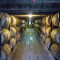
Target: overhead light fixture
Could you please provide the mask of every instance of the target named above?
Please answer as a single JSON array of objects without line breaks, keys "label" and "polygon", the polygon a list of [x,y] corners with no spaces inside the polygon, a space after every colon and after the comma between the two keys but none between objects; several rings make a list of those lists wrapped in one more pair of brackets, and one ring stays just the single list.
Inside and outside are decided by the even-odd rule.
[{"label": "overhead light fixture", "polygon": [[29,18],[33,17],[32,16],[32,14],[29,14]]},{"label": "overhead light fixture", "polygon": [[32,1],[35,2],[35,0]]}]

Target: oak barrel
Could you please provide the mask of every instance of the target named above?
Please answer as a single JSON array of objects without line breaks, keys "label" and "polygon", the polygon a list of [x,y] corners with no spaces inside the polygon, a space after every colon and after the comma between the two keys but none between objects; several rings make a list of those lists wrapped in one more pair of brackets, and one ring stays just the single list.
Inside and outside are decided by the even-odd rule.
[{"label": "oak barrel", "polygon": [[53,55],[56,59],[60,60],[60,49],[57,43],[53,43],[55,44],[52,44],[50,50]]},{"label": "oak barrel", "polygon": [[51,19],[50,16],[47,16],[46,19],[46,23],[49,27],[51,23]]},{"label": "oak barrel", "polygon": [[11,46],[8,44],[4,44],[4,47],[3,45],[2,49],[7,55],[8,57],[10,55],[11,51]]},{"label": "oak barrel", "polygon": [[45,44],[48,49],[50,48],[50,43],[51,39],[50,38],[46,38],[45,40]]},{"label": "oak barrel", "polygon": [[9,26],[11,23],[11,19],[10,15],[6,14],[8,13],[4,13],[1,15],[1,19],[2,23],[1,21],[2,25],[2,26],[9,27]]},{"label": "oak barrel", "polygon": [[2,33],[2,42],[1,40],[2,44],[4,41],[8,41],[10,39],[11,35],[10,31],[7,29],[3,29],[1,35]]},{"label": "oak barrel", "polygon": [[15,38],[11,38],[10,43],[11,49],[15,47],[16,43],[16,39]]},{"label": "oak barrel", "polygon": [[60,43],[60,31],[58,29],[54,29],[53,31],[52,29],[51,36],[53,40],[54,41]]},{"label": "oak barrel", "polygon": [[52,17],[52,21],[53,25],[58,26],[59,26],[59,19],[58,15],[60,14],[57,13]]},{"label": "oak barrel", "polygon": [[11,34],[11,37],[14,37],[16,34],[16,29],[13,27],[9,28],[12,30],[10,30]]},{"label": "oak barrel", "polygon": [[46,25],[46,18],[43,18],[42,21],[42,25]]},{"label": "oak barrel", "polygon": [[51,32],[51,27],[47,27],[49,28],[46,28],[46,35],[49,36],[50,36]]},{"label": "oak barrel", "polygon": [[17,19],[12,15],[11,14],[11,19],[12,21],[11,26],[15,26],[16,25]]}]

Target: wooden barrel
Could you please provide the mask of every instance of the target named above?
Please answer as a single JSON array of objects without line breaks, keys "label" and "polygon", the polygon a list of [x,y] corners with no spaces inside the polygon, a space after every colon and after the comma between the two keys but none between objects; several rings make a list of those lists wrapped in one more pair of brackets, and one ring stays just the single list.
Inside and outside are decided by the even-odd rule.
[{"label": "wooden barrel", "polygon": [[11,37],[14,37],[16,34],[16,29],[13,27],[9,28],[11,29]]},{"label": "wooden barrel", "polygon": [[3,41],[8,41],[10,39],[11,35],[10,31],[7,29],[3,29],[2,32],[2,37],[1,41],[2,39],[1,43],[5,42]]},{"label": "wooden barrel", "polygon": [[25,22],[25,20],[23,20],[20,22],[24,24]]},{"label": "wooden barrel", "polygon": [[50,43],[51,39],[50,38],[46,38],[45,40],[45,44],[48,49],[50,48]]},{"label": "wooden barrel", "polygon": [[1,18],[2,13],[0,16],[0,20]]},{"label": "wooden barrel", "polygon": [[60,21],[59,23],[59,31],[60,29]]},{"label": "wooden barrel", "polygon": [[16,25],[19,25],[20,23],[20,22],[19,18],[16,18]]},{"label": "wooden barrel", "polygon": [[38,23],[39,21],[39,25],[40,24],[43,22],[39,19]]},{"label": "wooden barrel", "polygon": [[57,43],[60,43],[60,31],[58,31],[56,35],[56,38],[55,39]]},{"label": "wooden barrel", "polygon": [[9,56],[11,52],[11,46],[8,44],[4,44],[4,47],[3,45],[2,49],[7,56]]},{"label": "wooden barrel", "polygon": [[60,33],[58,29],[54,29],[53,31],[52,29],[51,36],[54,42],[55,41],[59,43],[60,43],[60,34],[58,33]]},{"label": "wooden barrel", "polygon": [[39,26],[40,32],[42,27],[43,26]]},{"label": "wooden barrel", "polygon": [[39,21],[37,20],[35,20],[35,23],[39,23]]},{"label": "wooden barrel", "polygon": [[5,51],[1,50],[1,59],[3,60],[7,60],[7,56]]},{"label": "wooden barrel", "polygon": [[10,15],[6,14],[8,13],[4,13],[1,15],[1,19],[2,23],[1,21],[2,25],[2,26],[9,27],[9,26],[11,23],[11,19]]},{"label": "wooden barrel", "polygon": [[42,21],[42,25],[46,25],[46,18],[43,18]]},{"label": "wooden barrel", "polygon": [[44,34],[46,30],[46,29],[45,25],[44,27],[43,25],[41,29]]},{"label": "wooden barrel", "polygon": [[11,38],[10,43],[11,49],[15,47],[16,43],[16,39],[15,38]]},{"label": "wooden barrel", "polygon": [[22,31],[24,32],[25,29],[23,27]]},{"label": "wooden barrel", "polygon": [[27,25],[23,24],[20,26],[24,27]]},{"label": "wooden barrel", "polygon": [[42,32],[40,35],[41,39],[43,35],[43,34]]},{"label": "wooden barrel", "polygon": [[51,19],[50,16],[47,16],[46,19],[46,23],[49,27],[51,23]]},{"label": "wooden barrel", "polygon": [[49,28],[46,28],[46,35],[49,36],[50,36],[51,31],[51,27],[47,27]]},{"label": "wooden barrel", "polygon": [[12,21],[11,26],[15,26],[16,25],[17,19],[12,15],[11,14],[11,19]]},{"label": "wooden barrel", "polygon": [[60,14],[56,13],[52,18],[52,21],[53,25],[58,26],[59,26],[59,20],[58,15]]},{"label": "wooden barrel", "polygon": [[16,35],[16,40],[19,40],[21,35],[22,34],[18,33]]},{"label": "wooden barrel", "polygon": [[19,32],[21,30],[21,26],[15,26],[16,32]]},{"label": "wooden barrel", "polygon": [[34,24],[36,25],[34,26],[38,28],[40,26],[38,24]]},{"label": "wooden barrel", "polygon": [[[60,53],[57,52],[59,51],[59,46],[57,45],[57,43],[52,44],[50,49],[52,54],[53,54],[53,56],[58,59],[57,57],[58,57],[58,55],[60,55]],[[59,57],[60,57],[60,56]]]},{"label": "wooden barrel", "polygon": [[46,35],[46,34],[42,35],[42,39],[45,43]]}]

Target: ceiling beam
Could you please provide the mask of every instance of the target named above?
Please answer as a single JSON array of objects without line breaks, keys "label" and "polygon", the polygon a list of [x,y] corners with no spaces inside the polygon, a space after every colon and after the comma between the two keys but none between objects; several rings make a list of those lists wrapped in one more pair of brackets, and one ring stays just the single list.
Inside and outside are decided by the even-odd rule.
[{"label": "ceiling beam", "polygon": [[[29,15],[14,15],[12,16],[19,17],[29,17]],[[45,15],[32,15],[32,17],[43,17],[47,15]]]}]

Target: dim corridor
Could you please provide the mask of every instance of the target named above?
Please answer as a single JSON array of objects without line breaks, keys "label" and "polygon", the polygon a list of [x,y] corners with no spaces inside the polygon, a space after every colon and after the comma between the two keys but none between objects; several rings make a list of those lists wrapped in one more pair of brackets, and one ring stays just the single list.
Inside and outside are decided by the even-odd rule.
[{"label": "dim corridor", "polygon": [[51,51],[48,51],[48,50],[38,35],[36,31],[32,28],[27,28],[24,32],[21,38],[21,39],[16,45],[14,49],[8,58],[8,60],[56,60],[52,57],[54,56],[49,52]]}]

